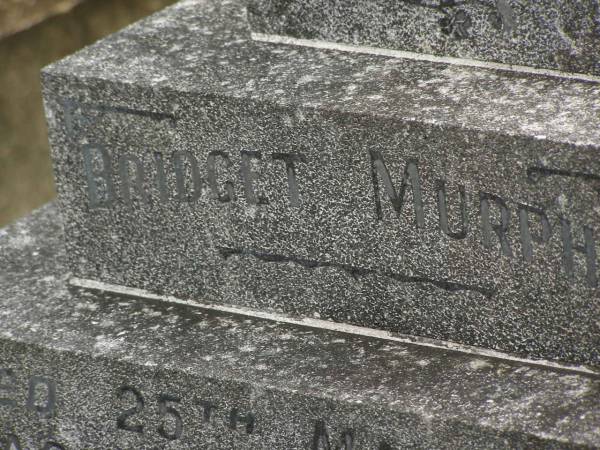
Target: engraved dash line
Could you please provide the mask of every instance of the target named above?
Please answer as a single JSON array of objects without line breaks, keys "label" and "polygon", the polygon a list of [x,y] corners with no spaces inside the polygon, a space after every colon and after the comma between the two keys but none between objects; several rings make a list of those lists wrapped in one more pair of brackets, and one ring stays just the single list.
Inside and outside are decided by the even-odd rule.
[{"label": "engraved dash line", "polygon": [[471,285],[445,280],[437,280],[425,277],[417,276],[412,276],[385,271],[380,271],[373,269],[360,268],[346,264],[333,262],[326,262],[274,254],[251,250],[226,247],[216,247],[220,254],[226,259],[233,255],[248,256],[252,256],[266,262],[279,263],[283,263],[290,262],[301,266],[307,269],[314,269],[322,267],[330,267],[340,269],[346,272],[356,280],[363,276],[370,275],[382,275],[402,283],[419,283],[430,284],[449,292],[469,291],[476,292],[488,298],[492,298],[496,293],[495,289]]},{"label": "engraved dash line", "polygon": [[530,181],[534,183],[538,182],[540,177],[562,176],[560,177],[578,178],[582,179],[586,181],[600,181],[600,175],[583,172],[564,170],[566,169],[552,169],[544,167],[529,167],[527,170],[527,177]]},{"label": "engraved dash line", "polygon": [[[62,103],[68,115],[68,121],[72,120],[73,110],[77,107],[99,111],[104,113],[109,112],[132,115],[149,118],[158,121],[168,120],[171,126],[175,127],[177,123],[178,119],[175,115],[168,113],[158,112],[138,109],[120,106],[112,106],[100,104],[82,103],[72,99],[63,99]],[[71,128],[73,127],[69,122],[67,126]]]}]

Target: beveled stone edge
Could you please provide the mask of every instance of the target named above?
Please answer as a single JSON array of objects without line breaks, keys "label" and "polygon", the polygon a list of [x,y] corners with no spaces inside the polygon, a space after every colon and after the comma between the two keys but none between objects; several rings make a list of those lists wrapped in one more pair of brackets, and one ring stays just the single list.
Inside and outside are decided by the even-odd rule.
[{"label": "beveled stone edge", "polygon": [[566,72],[554,69],[546,69],[520,65],[514,65],[475,59],[446,56],[439,56],[432,54],[382,48],[378,47],[341,43],[316,39],[297,38],[283,35],[251,32],[252,39],[258,42],[299,46],[325,50],[335,50],[350,53],[355,53],[438,63],[484,69],[498,70],[540,76],[547,76],[556,78],[591,82],[600,84],[600,76],[574,72]]},{"label": "beveled stone edge", "polygon": [[103,292],[137,298],[189,306],[205,310],[267,320],[301,327],[326,331],[339,332],[356,336],[372,338],[413,345],[461,353],[478,357],[492,358],[497,360],[534,366],[546,369],[566,371],[578,374],[600,378],[600,369],[585,365],[571,365],[567,363],[544,359],[532,359],[501,351],[430,338],[410,335],[316,318],[305,317],[299,318],[281,313],[270,311],[262,311],[240,306],[206,303],[201,301],[180,299],[174,296],[157,294],[143,289],[117,285],[94,280],[75,277],[70,277],[67,284],[94,292]]}]

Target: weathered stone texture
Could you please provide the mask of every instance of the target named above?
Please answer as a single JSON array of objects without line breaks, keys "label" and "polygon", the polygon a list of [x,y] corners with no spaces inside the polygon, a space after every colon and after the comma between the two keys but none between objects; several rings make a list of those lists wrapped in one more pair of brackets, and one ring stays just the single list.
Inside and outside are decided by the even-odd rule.
[{"label": "weathered stone texture", "polygon": [[217,313],[187,306],[151,302],[135,298],[83,291],[68,286],[66,259],[56,207],[49,205],[9,229],[0,230],[0,315],[0,444],[3,448],[90,449],[124,448],[147,449],[322,449],[342,447],[360,449],[440,448],[503,448],[597,448],[600,444],[600,411],[598,403],[600,380],[595,374],[504,361],[416,345],[294,326],[265,320]]},{"label": "weathered stone texture", "polygon": [[599,277],[600,90],[599,84],[441,64],[260,43],[250,39],[245,9],[239,2],[186,1],[48,68],[43,76],[60,202],[64,219],[70,268],[76,276],[197,300],[310,316],[539,357],[593,365],[600,365]]},{"label": "weathered stone texture", "polygon": [[500,0],[466,1],[426,0],[250,0],[248,9],[250,21],[255,32],[285,35],[300,38],[326,40],[359,45],[367,45],[444,56],[461,57],[508,64],[600,75],[600,3],[596,0],[571,1],[551,0],[534,1]]}]

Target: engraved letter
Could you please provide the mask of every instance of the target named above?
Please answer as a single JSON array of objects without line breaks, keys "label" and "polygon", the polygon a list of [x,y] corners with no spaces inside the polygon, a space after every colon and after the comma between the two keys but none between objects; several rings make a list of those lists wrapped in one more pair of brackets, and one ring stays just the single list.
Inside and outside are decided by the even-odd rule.
[{"label": "engraved letter", "polygon": [[13,369],[7,368],[0,368],[0,394],[6,395],[7,397],[0,396],[0,407],[5,406],[13,407],[16,405],[16,401],[12,398],[8,397],[14,395],[16,391],[16,383],[17,381]]},{"label": "engraved letter", "polygon": [[[316,422],[314,435],[313,436],[313,441],[311,450],[332,450],[334,449],[331,445],[324,421],[320,420]],[[344,450],[354,450],[353,441],[353,434],[351,430],[345,430],[341,437],[341,445],[335,449]]]},{"label": "engraved letter", "polygon": [[593,288],[598,287],[597,268],[597,262],[595,242],[592,227],[584,226],[584,246],[574,244],[572,234],[572,229],[570,221],[565,218],[561,218],[563,247],[563,259],[565,270],[572,282],[575,277],[574,250],[584,254],[586,258],[587,273],[586,278],[588,287]]},{"label": "engraved letter", "polygon": [[158,188],[160,202],[164,204],[168,202],[168,196],[167,181],[163,157],[162,153],[158,152],[154,152],[154,157],[157,171],[156,180]]},{"label": "engraved letter", "polygon": [[218,156],[222,158],[228,168],[232,165],[232,164],[227,153],[220,151],[211,151],[207,159],[207,165],[208,179],[212,194],[212,198],[224,203],[232,201],[234,198],[234,184],[230,181],[225,181],[225,193],[220,195],[217,179],[218,178],[217,171],[216,157]]},{"label": "engraved letter", "polygon": [[296,175],[295,162],[299,162],[306,163],[307,161],[305,156],[301,154],[285,153],[274,153],[272,156],[273,160],[281,160],[285,162],[288,182],[289,199],[292,207],[296,207],[300,206],[300,197]]},{"label": "engraved letter", "polygon": [[381,220],[383,216],[380,196],[379,177],[381,177],[385,191],[389,198],[398,216],[401,214],[402,209],[407,186],[410,182],[412,189],[417,228],[424,228],[425,223],[420,181],[418,169],[417,160],[413,159],[408,160],[404,172],[404,177],[398,195],[393,184],[388,170],[385,164],[381,152],[371,149],[370,153],[372,165],[372,180],[374,189],[376,213],[378,219]]},{"label": "engraved letter", "polygon": [[216,405],[209,401],[201,400],[198,402],[203,408],[203,420],[205,423],[209,423],[211,419],[212,411],[217,409]]},{"label": "engraved letter", "polygon": [[254,430],[255,422],[255,416],[251,413],[244,415],[240,415],[237,409],[235,408],[231,410],[229,419],[229,428],[233,430],[237,429],[238,422],[244,423],[246,424],[245,429],[247,434],[251,434]]},{"label": "engraved letter", "polygon": [[457,232],[450,231],[448,217],[447,198],[445,184],[444,180],[438,180],[438,204],[440,229],[447,235],[452,238],[460,240],[466,238],[468,231],[468,220],[467,205],[466,192],[464,186],[459,186],[459,191],[461,204],[460,208],[461,214],[461,230]]},{"label": "engraved letter", "polygon": [[[482,220],[482,233],[484,246],[489,249],[494,247],[492,240],[492,233],[495,232],[499,238],[502,252],[505,256],[512,257],[513,255],[507,235],[510,221],[510,213],[505,201],[496,195],[480,192],[480,208]],[[492,224],[490,217],[490,201],[494,201],[499,206],[501,215],[500,224]]]},{"label": "engraved letter", "polygon": [[[36,411],[44,417],[51,417],[54,411],[56,402],[56,385],[54,381],[41,377],[35,376],[30,379],[27,403],[27,408],[32,411]],[[37,404],[38,396],[38,389],[39,385],[44,387],[46,399],[42,405]]]},{"label": "engraved letter", "polygon": [[[87,184],[88,191],[89,207],[92,209],[102,207],[109,207],[112,203],[114,199],[114,190],[111,172],[111,159],[107,150],[102,145],[85,145],[83,148],[83,161]],[[99,173],[95,173],[94,168],[94,163],[95,157],[99,157],[102,162],[102,168]],[[103,180],[103,195],[101,195],[99,178]]]},{"label": "engraved letter", "polygon": [[133,394],[136,404],[135,406],[120,413],[117,418],[117,429],[143,434],[143,425],[139,424],[130,424],[128,420],[129,418],[141,413],[144,408],[144,400],[141,392],[134,387],[130,386],[122,386],[118,391],[118,396],[119,400],[123,399],[127,393]]},{"label": "engraved letter", "polygon": [[132,163],[135,168],[135,180],[134,185],[138,195],[144,203],[146,200],[146,194],[143,187],[144,177],[144,168],[138,157],[134,155],[121,155],[119,158],[119,170],[121,182],[121,187],[120,187],[123,198],[126,204],[130,206],[132,205],[130,174],[130,169]]},{"label": "engraved letter", "polygon": [[244,183],[245,196],[248,204],[250,205],[263,204],[269,204],[268,199],[263,196],[257,195],[254,189],[254,183],[257,179],[257,175],[251,168],[251,159],[261,159],[262,157],[260,152],[252,151],[241,151],[241,155],[242,159],[241,164],[241,172]]},{"label": "engraved letter", "polygon": [[[201,193],[201,179],[196,159],[192,153],[188,151],[179,151],[173,154],[173,161],[176,177],[176,182],[179,201],[192,203],[200,197]],[[193,194],[186,195],[187,190],[185,181],[186,179],[186,165],[184,160],[186,160],[189,164],[191,171],[193,187]]]},{"label": "engraved letter", "polygon": [[[532,242],[539,244],[544,244],[548,242],[551,236],[551,226],[546,214],[542,209],[527,205],[519,204],[519,221],[521,242],[523,257],[524,260],[531,263],[533,259],[533,247]],[[535,214],[539,217],[541,226],[541,236],[535,236],[531,234],[529,223],[529,213]]]},{"label": "engraved letter", "polygon": [[158,429],[158,433],[164,438],[168,440],[177,440],[183,435],[183,421],[179,412],[172,406],[167,403],[179,403],[180,399],[175,396],[167,394],[161,394],[159,397],[159,415],[165,420],[169,415],[174,423],[174,430],[170,432],[166,430],[165,422],[161,423]]}]

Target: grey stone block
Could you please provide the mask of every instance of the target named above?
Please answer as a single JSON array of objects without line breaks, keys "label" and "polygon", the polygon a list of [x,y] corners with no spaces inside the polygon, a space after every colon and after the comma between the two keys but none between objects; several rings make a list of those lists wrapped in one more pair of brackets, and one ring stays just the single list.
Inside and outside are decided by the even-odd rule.
[{"label": "grey stone block", "polygon": [[0,230],[0,317],[0,440],[2,448],[21,449],[206,449],[311,449],[490,448],[598,448],[600,441],[599,375],[499,360],[463,353],[329,331],[306,328],[179,305],[172,305],[99,292],[82,291],[67,285],[68,269],[56,207],[50,205],[8,229]]},{"label": "grey stone block", "polygon": [[64,221],[69,268],[75,276],[210,303],[230,304],[294,315],[314,317],[579,364],[600,365],[600,292],[598,280],[600,197],[600,84],[391,58],[253,42],[242,3],[210,1],[185,1],[46,69],[43,78],[60,207]]},{"label": "grey stone block", "polygon": [[458,57],[541,68],[600,75],[600,5],[596,0],[572,1],[549,0],[535,1],[500,0],[467,1],[427,0],[250,0],[248,8],[250,21],[254,30],[259,33],[286,35],[298,38],[326,40],[358,45],[364,45],[445,56]]}]

